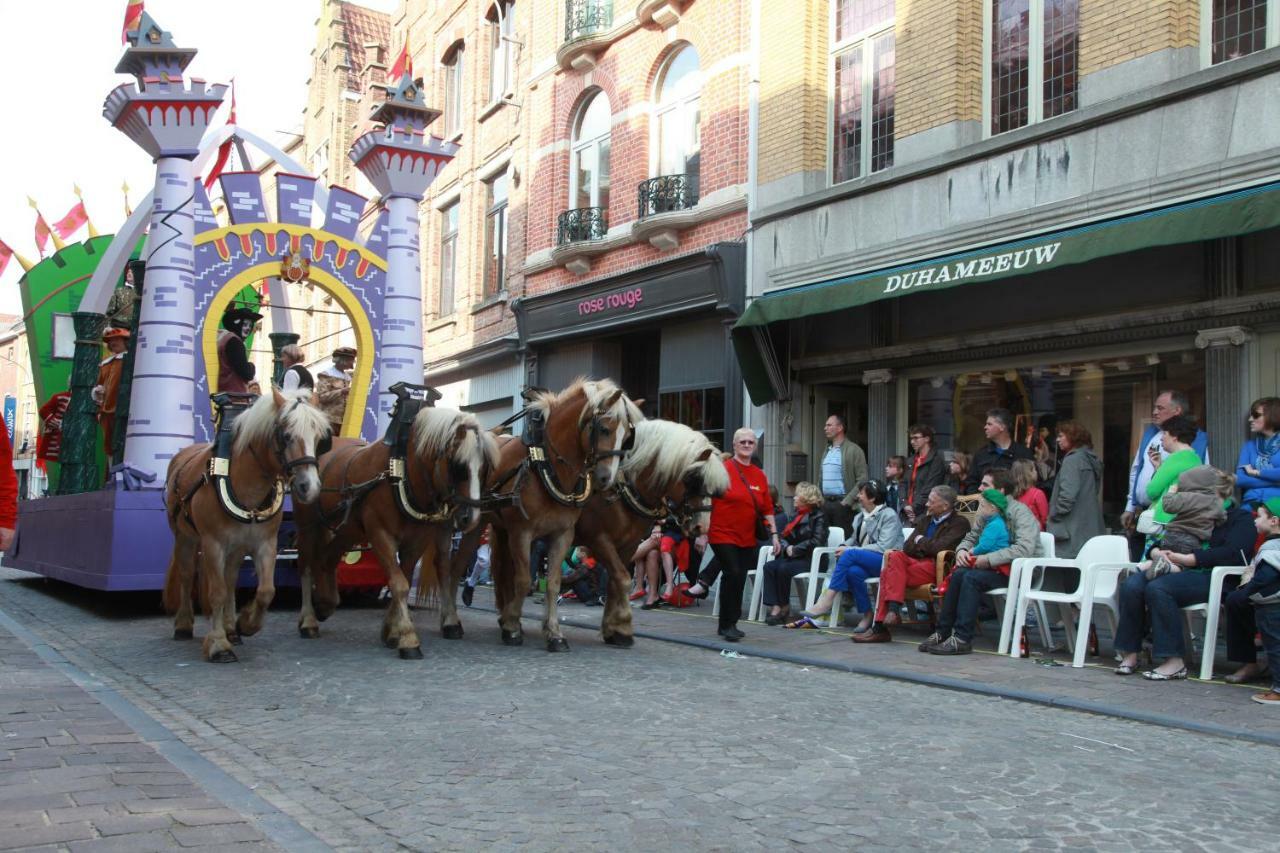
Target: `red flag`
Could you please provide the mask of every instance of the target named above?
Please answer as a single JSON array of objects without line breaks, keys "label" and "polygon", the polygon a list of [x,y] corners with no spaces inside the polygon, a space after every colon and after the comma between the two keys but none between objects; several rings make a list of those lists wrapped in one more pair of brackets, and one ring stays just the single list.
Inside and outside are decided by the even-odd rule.
[{"label": "red flag", "polygon": [[80,228],[88,222],[88,216],[83,201],[79,201],[64,217],[54,223],[52,227],[61,239],[68,239]]},{"label": "red flag", "polygon": [[127,33],[139,28],[141,21],[141,17],[144,11],[144,4],[143,0],[127,0],[126,7],[121,35],[122,44],[127,44]]},{"label": "red flag", "polygon": [[41,257],[45,257],[45,250],[51,236],[51,230],[41,213],[37,210],[36,214],[37,216],[34,231],[35,241]]},{"label": "red flag", "polygon": [[12,249],[0,239],[0,275],[2,275],[14,254]]},{"label": "red flag", "polygon": [[409,47],[407,40],[400,54],[392,67],[387,81],[393,84],[398,84],[405,73],[412,75],[413,71],[412,60],[409,54]]},{"label": "red flag", "polygon": [[[230,137],[220,145],[215,162],[208,176],[203,183],[207,192],[223,172],[231,154],[234,138]],[[235,79],[231,79],[231,105],[227,125],[235,125],[237,121],[236,110]]]}]

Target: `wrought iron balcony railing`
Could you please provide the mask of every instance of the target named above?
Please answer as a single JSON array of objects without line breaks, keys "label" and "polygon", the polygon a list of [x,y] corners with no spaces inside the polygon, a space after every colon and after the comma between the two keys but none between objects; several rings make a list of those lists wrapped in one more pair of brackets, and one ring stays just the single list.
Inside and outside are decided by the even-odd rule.
[{"label": "wrought iron balcony railing", "polygon": [[573,243],[603,239],[607,230],[606,209],[601,207],[589,207],[563,211],[558,218],[557,246],[563,246]]},{"label": "wrought iron balcony railing", "polygon": [[613,17],[613,0],[566,0],[565,43],[607,31],[612,27]]},{"label": "wrought iron balcony railing", "polygon": [[642,219],[652,215],[690,209],[696,205],[698,200],[698,180],[696,176],[688,175],[670,175],[657,177],[641,182],[638,187],[638,217]]}]

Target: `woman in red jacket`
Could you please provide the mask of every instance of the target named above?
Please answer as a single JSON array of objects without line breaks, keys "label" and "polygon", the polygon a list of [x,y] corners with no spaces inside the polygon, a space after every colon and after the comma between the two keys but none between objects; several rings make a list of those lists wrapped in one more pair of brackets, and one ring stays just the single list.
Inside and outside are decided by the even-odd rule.
[{"label": "woman in red jacket", "polygon": [[12,448],[7,429],[0,425],[0,551],[7,551],[12,547],[17,520],[18,487],[16,474],[14,469]]}]

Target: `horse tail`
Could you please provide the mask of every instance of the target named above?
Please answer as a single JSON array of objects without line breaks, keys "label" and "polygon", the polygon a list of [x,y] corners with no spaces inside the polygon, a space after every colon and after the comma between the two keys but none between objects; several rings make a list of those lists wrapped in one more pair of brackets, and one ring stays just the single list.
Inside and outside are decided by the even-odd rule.
[{"label": "horse tail", "polygon": [[162,597],[163,606],[167,615],[174,615],[182,606],[181,595],[180,569],[177,564],[176,548],[170,560],[166,573]]},{"label": "horse tail", "polygon": [[[451,570],[449,549],[444,549],[442,558],[442,550],[439,546],[439,536],[429,541],[419,565],[418,578],[416,590],[416,604],[421,607],[433,608],[438,606],[443,585],[442,578],[450,576]],[[445,561],[445,566],[440,565],[441,558]]]}]

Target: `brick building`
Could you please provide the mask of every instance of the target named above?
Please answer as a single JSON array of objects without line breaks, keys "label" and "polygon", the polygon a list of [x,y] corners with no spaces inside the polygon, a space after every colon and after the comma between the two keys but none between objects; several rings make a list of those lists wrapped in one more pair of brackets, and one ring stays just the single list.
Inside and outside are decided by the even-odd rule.
[{"label": "brick building", "polygon": [[908,424],[930,423],[944,449],[975,450],[987,407],[1005,406],[1017,414],[1019,439],[1034,443],[1064,418],[1085,423],[1105,464],[1104,500],[1109,524],[1125,509],[1129,465],[1159,389],[1184,391],[1209,433],[1212,459],[1229,470],[1246,435],[1241,424],[1251,398],[1275,393],[1280,345],[1280,72],[1280,1],[1267,0],[799,0],[757,4],[760,39],[757,186],[751,209],[751,303],[733,336],[766,444],[767,470],[780,479],[786,450],[812,477],[828,413],[846,413],[854,436],[867,444],[873,472],[890,453],[906,452]]}]

